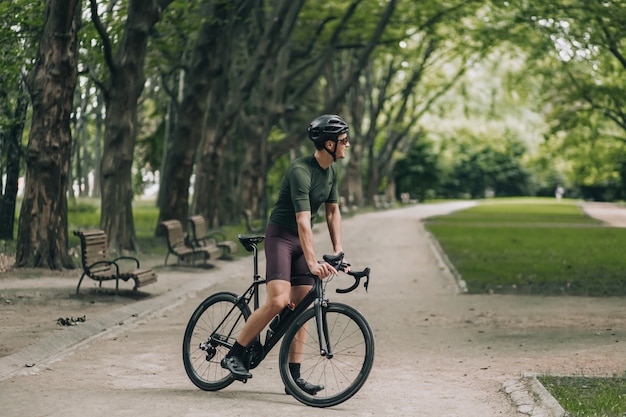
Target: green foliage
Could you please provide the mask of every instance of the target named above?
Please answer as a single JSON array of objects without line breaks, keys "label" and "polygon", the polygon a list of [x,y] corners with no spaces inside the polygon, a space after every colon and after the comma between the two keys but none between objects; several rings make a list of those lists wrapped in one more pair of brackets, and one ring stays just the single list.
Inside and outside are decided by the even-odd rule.
[{"label": "green foliage", "polygon": [[[276,162],[268,173],[266,189],[267,197],[267,201],[271,204],[277,200],[281,184],[282,179],[288,167],[290,162],[290,158],[285,155],[277,160]],[[271,211],[271,206],[267,208]]]},{"label": "green foliage", "polygon": [[153,201],[149,201],[147,202],[138,202],[133,205],[133,216],[138,238],[149,238],[154,236],[154,234],[158,219],[158,211]]},{"label": "green foliage", "polygon": [[534,195],[530,170],[524,166],[524,161],[527,150],[526,145],[515,137],[511,132],[502,132],[501,136],[496,132],[485,133],[485,137],[474,137],[475,132],[465,129],[459,129],[456,137],[447,138],[445,147],[440,154],[441,165],[442,169],[439,180],[440,185],[437,192],[438,196],[450,198],[468,197],[473,198],[483,198],[487,196],[525,196]]},{"label": "green foliage", "polygon": [[[520,29],[529,36],[528,41],[515,43],[521,48],[527,50],[532,57],[525,65],[541,92],[537,98],[549,127],[546,133],[547,143],[542,150],[550,155],[554,163],[563,165],[565,174],[573,184],[584,188],[600,186],[605,187],[607,183],[615,183],[617,188],[623,188],[619,161],[623,161],[625,156],[624,143],[626,139],[626,119],[623,112],[626,94],[626,85],[624,81],[626,38],[623,29],[626,18],[626,11],[620,1],[590,2],[582,0],[546,2],[536,0],[522,3],[507,2],[505,7],[520,24]],[[624,197],[612,192],[612,198]]]},{"label": "green foliage", "polygon": [[[3,148],[3,130],[7,131],[16,123],[22,122],[14,119],[14,109],[18,95],[22,93],[19,86],[24,75],[31,68],[36,52],[43,20],[43,14],[44,2],[35,2],[22,0],[0,1],[0,16],[4,16],[0,21],[0,152]],[[4,155],[0,154],[0,175],[3,171],[3,164]]]},{"label": "green foliage", "polygon": [[83,213],[89,216],[96,215],[98,214],[98,207],[91,201],[87,201],[72,199],[69,204],[68,212],[76,215]]},{"label": "green foliage", "polygon": [[596,417],[601,416],[614,417],[620,417],[626,414],[626,377],[603,378],[568,376],[561,377],[547,375],[538,377],[541,382],[565,410],[569,415],[579,417]]},{"label": "green foliage", "polygon": [[72,230],[87,229],[99,229],[100,219],[100,211],[99,204],[95,201],[74,200],[74,203],[68,205],[68,230],[70,233],[70,240],[72,239]]},{"label": "green foliage", "polygon": [[435,194],[439,184],[440,179],[439,160],[438,155],[435,151],[431,142],[425,139],[414,142],[411,149],[405,157],[397,162],[394,171],[397,195],[398,196],[402,193],[409,193],[412,197],[416,198],[420,201],[424,201],[427,197],[431,197]]},{"label": "green foliage", "polygon": [[584,215],[574,202],[564,202],[558,203],[554,200],[505,200],[485,204],[447,216],[432,218],[426,226],[439,241],[449,258],[466,282],[470,293],[500,292],[526,294],[560,294],[598,296],[622,296],[626,294],[626,279],[623,273],[626,263],[621,250],[626,243],[626,229],[601,227],[598,222]]}]

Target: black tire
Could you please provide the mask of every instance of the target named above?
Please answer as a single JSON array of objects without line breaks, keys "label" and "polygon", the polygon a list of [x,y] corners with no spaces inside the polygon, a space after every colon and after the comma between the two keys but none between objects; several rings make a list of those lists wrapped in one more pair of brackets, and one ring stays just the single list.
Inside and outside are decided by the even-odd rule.
[{"label": "black tire", "polygon": [[[328,328],[328,336],[332,352],[332,357],[321,355],[315,313],[314,309],[309,309],[298,318],[285,334],[279,356],[279,367],[281,376],[287,391],[304,404],[315,407],[330,407],[346,401],[358,392],[365,382],[372,368],[374,357],[374,338],[371,329],[363,316],[355,309],[347,305],[336,303],[330,303],[325,309]],[[301,377],[312,384],[323,385],[324,389],[313,395],[306,393],[297,386],[289,370],[289,351],[297,333],[302,326],[306,326],[306,339],[301,354]]]},{"label": "black tire", "polygon": [[[237,295],[229,292],[219,292],[208,297],[196,308],[187,325],[184,335],[182,351],[185,370],[191,381],[202,390],[213,391],[222,389],[231,384],[234,380],[228,370],[222,368],[220,363],[223,357],[229,352],[225,346],[208,343],[210,336],[216,329],[231,310],[237,299]],[[239,303],[217,332],[232,345],[251,313],[247,304]]]}]

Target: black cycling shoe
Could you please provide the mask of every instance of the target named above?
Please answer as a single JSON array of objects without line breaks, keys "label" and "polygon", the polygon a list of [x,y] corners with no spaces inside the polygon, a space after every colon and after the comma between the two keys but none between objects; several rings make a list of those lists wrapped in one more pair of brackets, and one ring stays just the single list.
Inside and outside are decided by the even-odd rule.
[{"label": "black cycling shoe", "polygon": [[227,369],[230,371],[234,379],[242,381],[252,378],[252,374],[249,373],[247,369],[244,365],[240,358],[236,356],[228,356],[222,359],[221,364],[222,368]]},{"label": "black cycling shoe", "polygon": [[[324,385],[315,385],[310,383],[302,378],[297,378],[295,381],[299,388],[310,395],[315,395],[320,391],[324,390]],[[291,395],[291,394],[285,386],[285,392],[286,394]]]}]

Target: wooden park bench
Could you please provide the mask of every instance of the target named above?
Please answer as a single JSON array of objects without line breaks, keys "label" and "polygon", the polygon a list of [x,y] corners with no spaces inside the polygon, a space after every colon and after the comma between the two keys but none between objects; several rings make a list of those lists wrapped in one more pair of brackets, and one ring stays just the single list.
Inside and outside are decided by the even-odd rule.
[{"label": "wooden park bench", "polygon": [[211,259],[216,259],[221,256],[221,249],[216,246],[196,247],[192,242],[187,240],[182,224],[179,220],[174,219],[163,221],[159,224],[165,229],[168,248],[168,252],[165,259],[165,265],[167,265],[167,261],[170,254],[176,256],[178,264],[182,263],[195,265],[195,258],[199,256],[202,257],[205,263]]},{"label": "wooden park bench", "polygon": [[[82,231],[74,231],[74,234],[80,238],[81,244],[81,259],[83,272],[77,285],[76,292],[78,295],[80,286],[84,277],[86,276],[98,282],[101,288],[103,281],[116,280],[116,295],[119,288],[119,280],[127,281],[131,279],[135,282],[133,290],[157,281],[157,274],[151,269],[147,268],[141,269],[139,260],[133,257],[127,256],[118,257],[112,260],[108,259],[107,251],[108,247],[107,237],[104,231],[100,230],[86,230]],[[132,268],[128,269],[123,269],[121,265],[129,262],[133,264]]]},{"label": "wooden park bench", "polygon": [[191,240],[195,247],[212,247],[216,246],[221,250],[222,257],[227,256],[237,251],[238,245],[234,241],[226,240],[225,235],[219,231],[213,231],[209,232],[207,228],[207,223],[205,219],[202,215],[194,215],[188,219],[191,231]]}]

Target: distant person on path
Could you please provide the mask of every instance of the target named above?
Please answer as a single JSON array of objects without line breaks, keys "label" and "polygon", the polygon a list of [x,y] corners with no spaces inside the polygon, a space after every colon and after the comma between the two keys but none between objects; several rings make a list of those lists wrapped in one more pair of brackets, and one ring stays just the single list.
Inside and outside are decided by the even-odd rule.
[{"label": "distant person on path", "polygon": [[555,196],[557,200],[557,201],[561,201],[562,197],[563,197],[564,191],[563,187],[560,185],[558,185],[555,191]]},{"label": "distant person on path", "polygon": [[[341,219],[337,181],[337,173],[333,163],[339,159],[344,159],[349,146],[348,125],[339,115],[322,115],[312,121],[308,128],[308,136],[315,146],[314,154],[294,160],[288,168],[283,178],[277,201],[272,211],[266,231],[265,248],[266,262],[267,298],[265,304],[254,312],[245,324],[235,344],[221,363],[222,367],[228,369],[236,379],[244,380],[252,377],[243,361],[245,349],[260,333],[270,321],[290,303],[298,304],[312,288],[316,276],[323,280],[338,271],[328,263],[319,263],[315,252],[312,228],[313,216],[321,205],[325,204],[326,219],[334,254],[338,254],[343,251],[341,240]],[[302,390],[313,395],[325,388],[321,385],[314,385],[300,377],[300,360],[294,350],[290,355],[289,365],[292,376]],[[301,329],[298,337],[304,345],[305,329]]]}]

